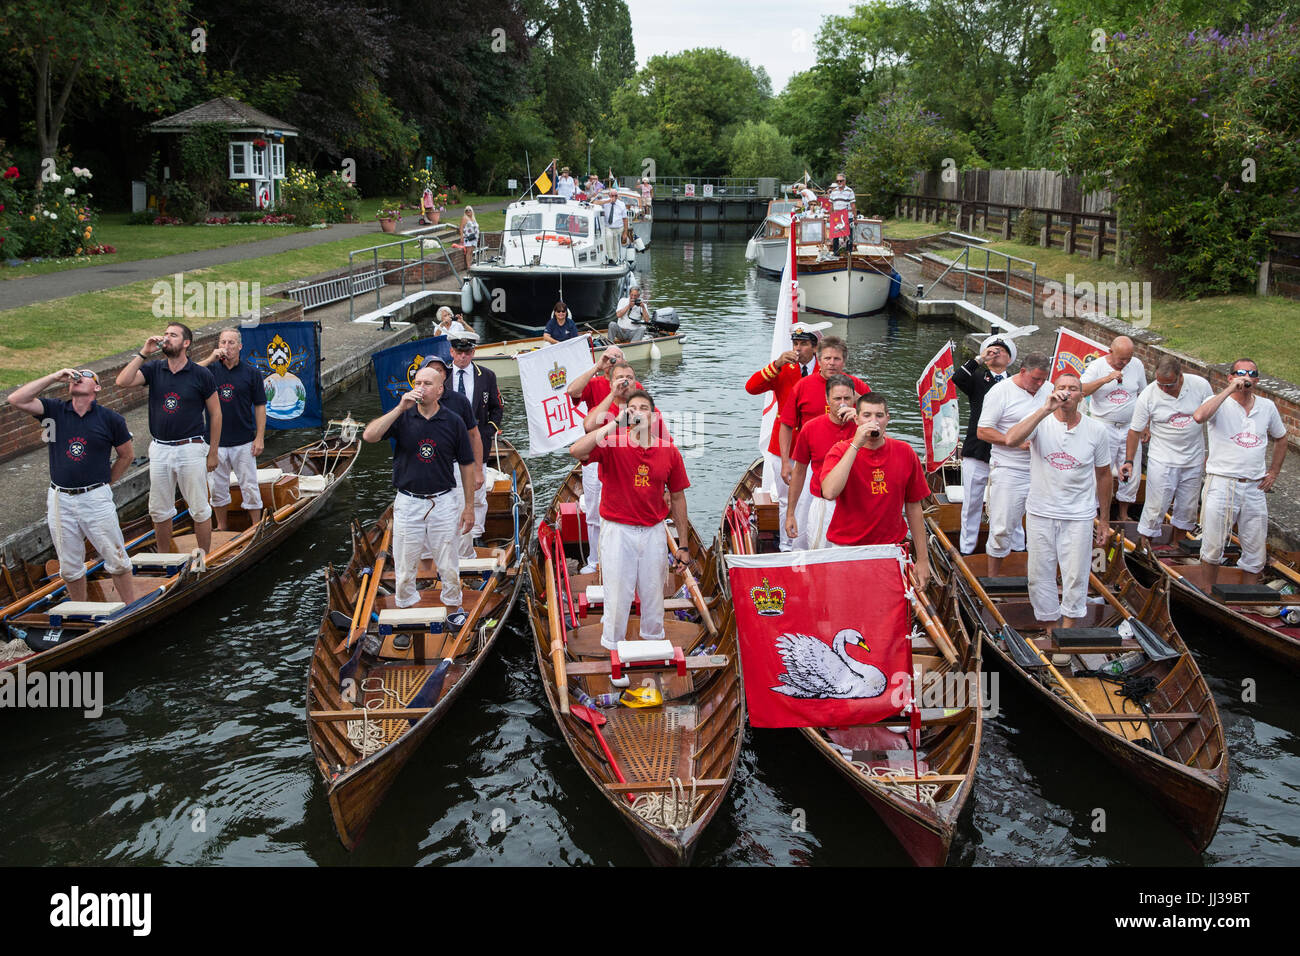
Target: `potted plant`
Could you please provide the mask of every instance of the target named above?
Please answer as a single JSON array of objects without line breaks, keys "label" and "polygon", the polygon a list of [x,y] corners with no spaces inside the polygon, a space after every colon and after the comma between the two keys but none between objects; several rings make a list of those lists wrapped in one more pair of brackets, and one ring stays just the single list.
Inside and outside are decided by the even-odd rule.
[{"label": "potted plant", "polygon": [[395,233],[397,222],[401,221],[401,216],[399,207],[394,203],[386,203],[381,206],[376,215],[383,231],[387,233]]}]

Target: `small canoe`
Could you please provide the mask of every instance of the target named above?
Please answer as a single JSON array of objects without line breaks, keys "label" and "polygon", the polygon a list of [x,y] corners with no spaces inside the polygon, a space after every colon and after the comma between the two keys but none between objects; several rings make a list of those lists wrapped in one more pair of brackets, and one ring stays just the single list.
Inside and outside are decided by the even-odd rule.
[{"label": "small canoe", "polygon": [[246,512],[239,507],[238,488],[233,487],[228,531],[213,530],[208,554],[200,552],[185,502],[178,498],[170,552],[157,554],[152,523],[147,514],[122,526],[131,561],[135,598],[124,605],[99,559],[88,564],[86,601],[70,602],[54,559],[44,569],[31,565],[4,570],[6,606],[0,612],[0,673],[22,666],[27,672],[56,670],[158,623],[224,585],[270,553],[317,514],[353,466],[360,443],[355,437],[356,423],[348,423],[351,440],[346,441],[333,429],[317,442],[271,458],[259,468],[260,489],[265,506],[261,522],[251,526]]},{"label": "small canoe", "polygon": [[1027,593],[1027,556],[1014,551],[1004,559],[997,577],[990,577],[985,553],[962,556],[933,517],[928,521],[969,599],[962,606],[1005,672],[1014,674],[1039,700],[1161,807],[1197,851],[1204,851],[1215,835],[1227,796],[1229,768],[1221,722],[1211,691],[1170,618],[1166,580],[1146,589],[1127,571],[1121,535],[1115,535],[1105,551],[1106,570],[1091,577],[1087,617],[1068,628],[1049,630],[1035,618]]},{"label": "small canoe", "polygon": [[367,530],[353,523],[353,555],[344,571],[327,570],[328,607],[314,646],[308,677],[306,701],[308,737],[315,762],[324,784],[339,838],[350,851],[360,842],[366,827],[399,772],[459,696],[487,658],[518,597],[523,578],[519,571],[519,556],[532,534],[532,488],[527,468],[513,447],[499,437],[497,470],[489,495],[483,542],[474,559],[461,558],[461,576],[467,620],[458,631],[443,626],[439,576],[430,559],[419,567],[420,604],[399,613],[394,604],[395,574],[388,549],[391,533],[392,506]]},{"label": "small canoe", "polygon": [[[563,564],[549,559],[542,532],[528,557],[531,586],[528,606],[538,666],[549,703],[569,749],[608,805],[625,821],[655,865],[689,865],[702,834],[724,801],[739,759],[744,722],[744,699],[731,607],[720,598],[717,561],[691,529],[686,538],[698,569],[698,599],[677,596],[686,585],[683,575],[671,571],[666,589],[665,622],[666,638],[682,651],[689,668],[683,677],[674,670],[638,671],[631,675],[636,686],[652,680],[664,698],[660,706],[635,709],[620,705],[590,709],[605,721],[600,731],[610,752],[608,761],[590,724],[578,716],[579,692],[590,697],[617,692],[610,682],[610,654],[600,645],[601,607],[592,588],[601,585],[600,573],[578,574],[574,562],[585,549],[585,519],[578,505],[581,488],[580,466],[573,467],[546,513],[545,526],[560,530]],[[628,634],[637,635],[639,617],[629,618]],[[712,633],[699,606],[701,600],[716,633]]]},{"label": "small canoe", "polygon": [[[881,777],[911,777],[915,772],[909,736],[899,732],[908,725],[905,717],[870,725],[834,728],[799,728],[808,741],[865,798],[918,866],[941,866],[946,863],[958,821],[973,791],[983,728],[980,642],[969,637],[956,605],[962,596],[953,570],[931,544],[932,577],[922,602],[931,625],[949,645],[950,654],[942,652],[916,609],[913,646],[913,673],[922,692],[922,727],[920,747],[915,756],[922,773],[921,786],[892,782]],[[733,491],[724,514],[718,540],[723,554],[766,552],[777,550],[777,505],[761,489],[762,459],[755,461]],[[926,688],[942,688],[946,699],[927,701]]]},{"label": "small canoe", "polygon": [[[1266,655],[1295,672],[1300,672],[1300,624],[1291,624],[1280,613],[1300,607],[1300,553],[1268,549],[1266,565],[1257,585],[1244,584],[1242,571],[1234,566],[1220,566],[1211,585],[1210,569],[1199,561],[1199,540],[1183,546],[1174,542],[1172,525],[1165,524],[1149,549],[1137,533],[1136,523],[1124,523],[1126,542],[1135,575],[1149,587],[1161,574],[1170,580],[1170,594],[1177,608],[1213,621],[1256,651]],[[1234,534],[1226,557],[1239,553],[1239,542]]]},{"label": "small canoe", "polygon": [[[488,343],[478,346],[475,351],[474,362],[495,372],[498,380],[517,380],[519,376],[516,356],[543,347],[547,344],[541,336]],[[657,347],[661,357],[681,356],[685,333],[677,333],[649,338],[636,343],[624,343],[619,346],[628,362],[633,364],[649,362],[651,358],[652,346]],[[592,351],[593,361],[597,361],[607,348],[602,337],[600,344],[594,346]]]}]

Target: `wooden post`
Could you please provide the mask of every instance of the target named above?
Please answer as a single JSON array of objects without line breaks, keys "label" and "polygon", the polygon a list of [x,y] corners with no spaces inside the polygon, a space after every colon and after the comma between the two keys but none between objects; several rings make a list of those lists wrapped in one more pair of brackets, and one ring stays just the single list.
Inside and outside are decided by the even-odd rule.
[{"label": "wooden post", "polygon": [[1072,254],[1075,252],[1076,232],[1077,218],[1072,212],[1068,218],[1068,224],[1067,231],[1064,238],[1064,251],[1068,254]]},{"label": "wooden post", "polygon": [[1045,213],[1045,224],[1040,233],[1040,247],[1045,248],[1050,248],[1052,220],[1052,213],[1049,211]]}]

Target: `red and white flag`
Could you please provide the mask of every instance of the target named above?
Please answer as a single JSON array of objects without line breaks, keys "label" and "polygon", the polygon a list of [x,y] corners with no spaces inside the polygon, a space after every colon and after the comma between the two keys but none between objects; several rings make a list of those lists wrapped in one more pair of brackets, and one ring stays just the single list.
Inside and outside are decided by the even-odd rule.
[{"label": "red and white flag", "polygon": [[[791,215],[790,238],[786,252],[786,259],[781,278],[781,293],[779,297],[770,350],[770,360],[774,361],[791,347],[791,328],[798,318],[797,262],[794,256],[795,236],[798,226],[797,218]],[[761,421],[759,451],[767,451],[773,430],[777,425],[778,410],[776,392],[772,391],[766,403]],[[765,460],[763,482],[763,488],[775,488],[774,476],[768,474],[769,466]]]},{"label": "red and white flag", "polygon": [[847,238],[850,234],[850,210],[844,209],[842,210],[835,210],[830,213],[829,222],[829,234],[831,238]]},{"label": "red and white flag", "polygon": [[954,453],[960,438],[960,427],[957,391],[953,381],[954,366],[953,345],[950,340],[927,365],[917,384],[926,450],[926,472],[935,472]]},{"label": "red and white flag", "polygon": [[1061,373],[1069,371],[1081,376],[1089,362],[1096,358],[1109,355],[1109,348],[1082,335],[1063,328],[1058,328],[1058,335],[1052,364],[1051,379],[1053,383]]},{"label": "red and white flag", "polygon": [[590,336],[584,335],[520,354],[516,358],[528,425],[530,454],[535,455],[567,447],[583,436],[583,413],[575,409],[566,391],[568,384],[593,365]]},{"label": "red and white flag", "polygon": [[[911,700],[910,608],[904,581],[905,553],[896,546],[878,545],[825,550],[726,556],[740,646],[750,724],[756,727],[801,727],[850,726],[871,723],[899,713]],[[860,599],[870,593],[869,603]]]}]

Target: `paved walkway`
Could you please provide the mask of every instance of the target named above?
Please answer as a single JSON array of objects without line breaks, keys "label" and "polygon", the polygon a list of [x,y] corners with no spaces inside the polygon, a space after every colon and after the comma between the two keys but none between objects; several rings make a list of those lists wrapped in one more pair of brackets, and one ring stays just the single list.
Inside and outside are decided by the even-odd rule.
[{"label": "paved walkway", "polygon": [[[369,234],[382,235],[373,221],[333,225],[326,228],[223,247],[150,259],[73,269],[0,282],[0,310],[11,309],[64,297],[105,290],[137,282],[244,260],[254,259]],[[480,205],[475,212],[504,211],[508,201]]]}]

